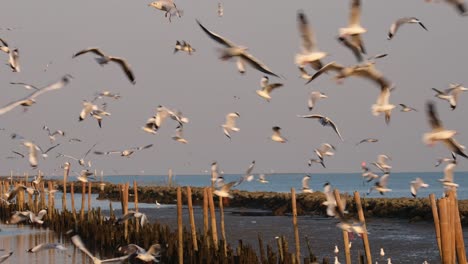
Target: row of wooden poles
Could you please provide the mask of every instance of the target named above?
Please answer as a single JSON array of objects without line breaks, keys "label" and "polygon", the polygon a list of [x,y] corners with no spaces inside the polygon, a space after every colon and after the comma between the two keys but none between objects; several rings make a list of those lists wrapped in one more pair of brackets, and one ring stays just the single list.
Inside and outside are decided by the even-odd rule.
[{"label": "row of wooden poles", "polygon": [[442,263],[466,263],[466,254],[460,217],[458,203],[456,196],[456,193],[453,189],[447,192],[446,197],[436,200],[434,194],[429,195],[431,204],[435,227],[437,243]]},{"label": "row of wooden poles", "polygon": [[[185,192],[188,209],[190,225],[190,232],[185,232],[182,219],[182,208],[183,200],[181,187],[177,187],[177,249],[178,263],[184,263],[184,256],[188,246],[190,246],[189,252],[198,252],[201,243],[206,247],[220,253],[221,257],[227,258],[231,254],[227,242],[224,221],[223,197],[219,197],[218,204],[220,233],[221,239],[219,239],[215,209],[215,201],[211,187],[204,188],[203,201],[203,230],[202,235],[197,233],[193,209],[191,188],[187,186]],[[446,197],[436,200],[433,194],[429,196],[431,203],[434,220],[437,241],[442,263],[466,263],[466,255],[460,218],[455,191],[449,191]],[[94,212],[91,202],[91,195],[92,183],[82,183],[81,209],[78,217],[75,207],[74,190],[74,183],[70,182],[71,206],[71,214],[67,209],[67,180],[70,167],[65,166],[62,202],[62,216],[55,215],[60,213],[55,209],[55,194],[45,191],[45,182],[41,182],[36,188],[40,195],[34,195],[21,191],[17,195],[15,208],[7,207],[11,210],[2,210],[2,219],[8,219],[13,209],[21,211],[27,209],[37,212],[46,206],[45,194],[48,193],[47,207],[48,207],[48,219],[64,219],[64,215],[71,215],[76,227],[77,223],[90,222],[90,212]],[[271,259],[278,259],[278,263],[301,263],[300,237],[297,220],[296,195],[295,189],[291,188],[292,223],[294,231],[295,249],[294,253],[289,253],[285,238],[281,237],[277,240],[278,254],[273,254],[271,247],[267,244],[267,254],[265,254],[263,242],[259,235],[260,263],[274,263]],[[139,221],[132,224],[125,222],[123,235],[125,242],[132,243],[131,239],[137,238],[141,235]],[[367,233],[363,233],[362,238],[364,247],[365,257],[359,254],[357,263],[373,263]],[[120,184],[122,213],[126,215],[128,211],[130,184]],[[6,181],[0,182],[0,196],[10,190],[10,185],[16,186],[22,184],[32,188],[32,183],[27,181],[29,175],[25,175],[24,182],[12,182]],[[365,219],[360,196],[358,192],[353,193],[359,221],[365,226]],[[343,231],[343,241],[345,252],[346,263],[350,264],[352,259],[350,254],[348,232]],[[135,181],[133,185],[134,209],[138,212],[138,187]],[[311,263],[317,260],[308,246],[309,252],[308,256],[303,258],[303,263]],[[237,252],[237,260],[241,259],[243,245],[241,240]],[[335,188],[334,193],[336,201],[341,201],[340,192]],[[48,191],[53,189],[52,182],[48,181]],[[343,211],[342,204],[337,202],[338,210]],[[87,217],[85,217],[86,196],[87,200]],[[111,218],[113,213],[112,204],[110,204]],[[324,259],[323,263],[328,263],[328,259]],[[100,209],[97,215],[101,218]],[[67,225],[63,223],[58,226]],[[98,219],[101,224],[102,219]]]}]

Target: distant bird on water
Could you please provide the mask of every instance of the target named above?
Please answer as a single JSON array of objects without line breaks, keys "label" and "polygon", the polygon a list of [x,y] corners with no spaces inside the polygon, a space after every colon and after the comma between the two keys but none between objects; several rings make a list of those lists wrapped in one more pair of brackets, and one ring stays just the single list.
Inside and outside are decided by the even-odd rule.
[{"label": "distant bird on water", "polygon": [[427,29],[422,22],[418,19],[414,17],[404,17],[398,19],[393,23],[392,24],[388,33],[387,38],[388,40],[392,39],[398,30],[403,24],[416,23],[420,25],[421,27],[427,31]]},{"label": "distant bird on water", "polygon": [[93,48],[88,48],[80,51],[73,55],[73,58],[89,52],[99,56],[95,60],[102,66],[110,62],[114,62],[118,64],[122,69],[132,84],[136,83],[134,75],[129,65],[124,58],[117,57],[105,55],[99,48],[91,47]]},{"label": "distant bird on water", "polygon": [[245,73],[245,63],[249,64],[256,69],[266,74],[272,75],[278,77],[280,77],[273,72],[264,64],[256,58],[247,52],[247,48],[245,47],[239,46],[227,39],[211,31],[206,28],[197,20],[198,24],[207,35],[212,39],[222,45],[226,47],[222,49],[221,59],[226,60],[233,57],[237,57],[237,66],[240,73]]}]

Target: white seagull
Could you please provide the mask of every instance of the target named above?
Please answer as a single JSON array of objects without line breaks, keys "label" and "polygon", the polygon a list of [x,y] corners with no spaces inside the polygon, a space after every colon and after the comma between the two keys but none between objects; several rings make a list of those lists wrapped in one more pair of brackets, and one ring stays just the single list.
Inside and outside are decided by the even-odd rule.
[{"label": "white seagull", "polygon": [[22,99],[17,100],[10,103],[1,108],[0,109],[0,115],[5,114],[5,113],[10,111],[16,107],[20,105],[26,107],[30,106],[36,102],[35,98],[42,94],[53,90],[57,90],[60,89],[69,83],[71,76],[69,75],[64,75],[61,80],[52,84],[39,89],[34,91],[34,92],[27,96]]},{"label": "white seagull", "polygon": [[38,165],[37,154],[38,149],[39,151],[39,147],[35,144],[29,141],[26,141],[22,144],[27,147],[28,147],[29,151],[28,159],[31,167],[35,169]]},{"label": "white seagull", "polygon": [[311,177],[310,175],[305,175],[302,180],[302,192],[305,193],[313,193],[313,191],[309,186],[309,181]]},{"label": "white seagull", "polygon": [[438,141],[442,141],[450,151],[466,158],[468,157],[464,152],[465,147],[459,144],[453,137],[457,132],[454,130],[447,130],[443,127],[441,122],[437,114],[434,102],[430,101],[427,104],[427,113],[429,121],[432,131],[424,134],[423,137],[423,142],[430,146],[434,145]]},{"label": "white seagull", "polygon": [[375,183],[375,186],[371,187],[368,192],[367,195],[368,195],[374,190],[378,191],[381,195],[384,195],[385,192],[388,192],[393,191],[387,187],[388,181],[390,174],[391,173],[387,172],[382,176],[380,177],[379,181]]},{"label": "white seagull", "polygon": [[257,179],[260,183],[264,183],[263,184],[270,182],[264,177],[266,177],[265,174],[261,174],[257,177],[260,177]]},{"label": "white seagull", "polygon": [[273,135],[272,133],[271,139],[276,142],[283,143],[287,142],[287,139],[282,136],[280,130],[282,129],[278,126],[274,126],[272,129],[273,131]]},{"label": "white seagull", "polygon": [[319,91],[312,91],[309,96],[308,103],[308,107],[309,111],[313,111],[312,110],[316,104],[317,100],[327,98],[329,97],[323,93]]},{"label": "white seagull", "polygon": [[412,107],[410,107],[404,104],[398,104],[401,106],[401,110],[399,111],[404,112],[408,112],[413,111],[417,112],[417,109],[416,109]]},{"label": "white seagull", "polygon": [[159,0],[151,3],[147,6],[150,6],[162,11],[165,11],[165,17],[168,17],[169,21],[170,22],[171,22],[171,18],[173,15],[177,15],[180,19],[182,13],[181,10],[179,10],[173,0]]},{"label": "white seagull", "polygon": [[387,38],[389,40],[393,38],[397,31],[403,24],[410,23],[416,23],[420,25],[421,27],[427,31],[427,29],[422,23],[420,20],[414,17],[405,17],[397,19],[394,23],[393,22],[388,33]]},{"label": "white seagull", "polygon": [[99,56],[96,60],[101,66],[102,66],[112,61],[113,62],[117,63],[122,69],[132,84],[136,83],[134,75],[129,65],[124,58],[116,57],[105,55],[99,48],[91,47],[93,48],[88,48],[80,51],[73,55],[73,58],[89,52]]},{"label": "white seagull", "polygon": [[445,188],[457,188],[459,185],[453,182],[453,171],[457,164],[457,161],[454,159],[453,161],[447,164],[444,170],[444,178],[438,180],[443,184]]},{"label": "white seagull", "polygon": [[376,162],[372,162],[372,164],[378,168],[383,172],[389,172],[392,167],[387,163],[389,159],[390,160],[392,159],[388,156],[383,154],[379,154],[381,155],[378,155],[377,160]]},{"label": "white seagull", "polygon": [[237,57],[237,65],[239,72],[244,73],[245,71],[245,63],[249,64],[256,69],[266,74],[272,75],[278,77],[280,77],[274,73],[264,64],[256,58],[247,52],[247,48],[245,47],[239,46],[235,44],[229,40],[215,33],[208,30],[197,20],[197,23],[208,36],[225,47],[222,51],[221,59],[226,60],[233,57]]},{"label": "white seagull", "polygon": [[92,255],[85,246],[79,235],[75,235],[71,237],[71,239],[73,244],[84,253],[90,257],[93,262],[93,264],[99,264],[113,262],[122,262],[128,258],[129,257],[128,255],[116,258],[108,259],[104,260],[100,260],[100,259]]},{"label": "white seagull", "polygon": [[270,93],[275,89],[283,86],[283,84],[281,83],[269,83],[269,79],[268,76],[263,76],[260,83],[261,85],[262,90],[256,90],[256,93],[261,97],[265,99],[268,103],[271,99]]},{"label": "white seagull", "polygon": [[240,131],[240,129],[236,127],[236,119],[241,116],[240,115],[238,112],[233,112],[228,114],[227,113],[225,123],[221,126],[223,129],[224,134],[230,139],[231,139],[230,131],[231,132],[236,132]]},{"label": "white seagull", "polygon": [[126,221],[132,218],[135,218],[140,220],[140,225],[143,227],[148,221],[146,214],[139,212],[132,211],[128,211],[128,213],[127,213],[121,217],[122,218],[117,219],[117,223],[121,223]]},{"label": "white seagull", "polygon": [[183,136],[183,126],[179,125],[176,129],[176,133],[173,137],[172,135],[172,139],[178,142],[185,144],[189,143],[188,142]]},{"label": "white seagull", "polygon": [[119,154],[123,157],[128,157],[134,153],[135,152],[140,150],[147,149],[153,146],[153,144],[149,144],[149,145],[137,147],[127,149],[123,150],[112,151],[104,152],[98,151],[94,151],[94,154],[100,155]]},{"label": "white seagull", "polygon": [[363,33],[367,32],[367,29],[363,28],[360,23],[361,9],[361,0],[351,0],[351,5],[349,22],[347,27],[339,29],[339,36],[351,36],[351,42],[356,46],[360,48],[361,53],[366,53],[363,42],[361,36]]},{"label": "white seagull", "polygon": [[411,181],[410,188],[411,193],[413,197],[416,197],[417,193],[420,188],[426,188],[430,186],[424,182],[421,178],[417,177],[414,181]]},{"label": "white seagull", "polygon": [[64,250],[68,249],[62,244],[58,243],[44,243],[37,245],[34,247],[27,250],[27,252],[32,253],[36,253],[43,250],[57,249],[58,250]]},{"label": "white seagull", "polygon": [[[91,151],[98,143],[96,143],[90,147],[84,155],[80,158],[79,159],[69,155],[65,155],[59,152],[57,157],[64,157],[73,159],[77,161],[80,166],[82,166],[86,167],[86,165],[85,160],[84,160]],[[88,167],[91,167],[90,162],[89,160],[88,163]]]}]

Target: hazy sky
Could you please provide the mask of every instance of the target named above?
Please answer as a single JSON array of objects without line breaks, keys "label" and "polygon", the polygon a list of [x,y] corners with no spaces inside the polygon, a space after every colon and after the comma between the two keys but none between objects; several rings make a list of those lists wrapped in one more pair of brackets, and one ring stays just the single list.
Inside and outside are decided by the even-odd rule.
[{"label": "hazy sky", "polygon": [[[215,159],[226,173],[242,173],[253,159],[257,162],[254,172],[359,172],[361,160],[374,161],[379,153],[392,156],[393,171],[442,171],[434,166],[435,158],[450,154],[444,146],[427,147],[421,142],[422,134],[430,130],[424,107],[426,100],[435,100],[445,127],[458,130],[457,140],[462,144],[468,144],[468,94],[461,94],[457,109],[451,112],[447,102],[434,98],[432,87],[444,89],[451,83],[468,84],[467,52],[468,40],[467,28],[468,18],[459,16],[454,8],[444,3],[427,3],[423,1],[383,0],[363,1],[361,24],[369,31],[363,35],[368,54],[389,53],[376,66],[397,86],[390,99],[393,104],[405,103],[417,108],[419,112],[402,113],[394,109],[390,126],[385,125],[383,116],[374,117],[370,110],[380,90],[374,83],[358,78],[348,78],[341,86],[332,81],[333,74],[325,75],[305,87],[294,62],[294,55],[301,50],[296,18],[297,10],[304,10],[316,34],[319,49],[330,54],[324,62],[335,61],[348,65],[356,62],[351,52],[335,41],[339,28],[348,24],[350,0],[293,1],[241,0],[224,2],[224,17],[217,17],[217,1],[177,1],[177,6],[183,10],[183,16],[168,22],[163,12],[148,6],[150,1],[129,1],[91,0],[69,1],[50,0],[25,2],[4,0],[0,12],[0,27],[14,30],[0,30],[1,37],[20,50],[21,73],[13,73],[5,64],[8,59],[7,54],[0,54],[3,95],[0,99],[0,107],[31,92],[8,83],[16,81],[42,86],[55,81],[67,73],[75,76],[70,85],[38,97],[38,102],[25,113],[19,108],[0,116],[0,126],[6,129],[0,133],[1,174],[8,174],[10,170],[31,172],[27,159],[6,159],[13,150],[26,153],[27,149],[17,140],[11,140],[9,136],[13,131],[45,148],[51,145],[42,125],[65,131],[68,135],[55,141],[62,144],[45,160],[40,160],[39,168],[49,174],[68,159],[55,158],[57,152],[80,157],[92,144],[99,142],[94,150],[104,151],[124,149],[153,143],[154,147],[125,158],[115,155],[103,156],[89,155],[95,168],[109,174],[165,174],[170,167],[177,174],[203,173]],[[238,74],[234,62],[219,61],[217,49],[221,46],[206,36],[194,20],[199,19],[206,27],[238,44],[249,47],[250,52],[286,79],[269,78],[274,82],[284,82],[284,87],[274,91],[272,101],[268,103],[255,94],[263,74],[248,66],[245,76]],[[151,135],[140,129],[159,105],[181,110],[191,121],[183,128],[189,144],[183,145],[171,139],[177,124],[168,118],[157,135]],[[109,90],[123,97],[116,101],[106,99],[111,116],[104,118],[102,128],[91,118],[78,122],[83,100],[91,100],[96,91]],[[118,66],[110,64],[100,68],[90,53],[72,60],[72,55],[82,49],[96,46],[109,54],[126,58],[132,67],[136,78],[136,85],[131,85]],[[313,112],[329,116],[336,122],[345,140],[341,143],[330,127],[322,127],[317,121],[298,118],[297,114],[307,114],[307,97],[311,90],[320,90],[330,97],[319,102]],[[314,157],[313,150],[325,141],[337,147],[336,155],[326,161],[328,169],[317,166],[307,167],[307,159]],[[385,37],[393,20],[406,16],[418,17],[428,29],[427,33],[417,25],[404,25],[390,42]],[[231,142],[223,133],[221,126],[227,113],[240,112],[238,123],[241,132],[233,133]],[[185,40],[197,50],[191,57],[185,53],[172,54],[176,40]],[[288,142],[283,145],[269,140],[272,126],[280,126]],[[381,142],[354,147],[356,142],[367,137],[377,137]],[[468,170],[467,162],[461,160],[457,170]],[[83,143],[67,143],[72,136],[82,139]],[[72,160],[72,169],[79,171],[78,164]],[[47,71],[42,70],[51,61]]]}]

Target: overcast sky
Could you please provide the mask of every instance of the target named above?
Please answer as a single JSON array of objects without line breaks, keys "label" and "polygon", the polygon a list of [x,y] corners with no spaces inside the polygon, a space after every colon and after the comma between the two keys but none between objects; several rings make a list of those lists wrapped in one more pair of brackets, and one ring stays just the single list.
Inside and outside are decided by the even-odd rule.
[{"label": "overcast sky", "polygon": [[[257,162],[254,172],[306,172],[315,173],[359,171],[361,161],[374,161],[379,153],[391,156],[393,171],[442,171],[434,166],[435,159],[450,154],[444,146],[427,147],[421,142],[422,134],[430,130],[424,108],[426,100],[435,100],[445,127],[460,132],[456,137],[461,144],[468,144],[468,94],[461,94],[457,110],[451,111],[447,102],[434,98],[432,87],[444,89],[451,83],[468,84],[467,49],[468,43],[467,18],[459,16],[454,8],[444,3],[427,3],[423,1],[383,0],[363,1],[361,25],[369,30],[363,37],[369,55],[388,53],[387,57],[378,61],[377,68],[397,86],[390,99],[393,104],[405,103],[417,108],[419,112],[402,113],[394,109],[390,126],[385,124],[383,116],[374,117],[370,110],[380,91],[372,82],[358,78],[348,78],[339,86],[332,80],[333,74],[324,75],[306,87],[294,63],[294,55],[301,50],[296,18],[297,11],[303,9],[315,32],[319,49],[330,54],[323,62],[337,61],[348,66],[356,62],[352,54],[336,41],[339,28],[348,24],[350,0],[293,1],[241,0],[224,2],[224,17],[217,17],[217,1],[177,1],[177,6],[184,11],[182,18],[173,17],[170,24],[162,12],[148,6],[149,1],[131,1],[91,0],[69,1],[49,0],[27,2],[4,0],[0,12],[0,36],[20,51],[21,73],[13,73],[6,64],[8,56],[2,52],[0,72],[3,94],[0,100],[0,107],[31,92],[8,83],[17,81],[42,86],[55,81],[66,73],[75,76],[70,85],[38,97],[37,103],[24,114],[20,107],[0,116],[0,145],[1,174],[8,174],[10,170],[32,172],[26,159],[5,159],[13,150],[26,153],[27,149],[17,140],[11,140],[9,135],[15,132],[47,149],[50,143],[43,126],[66,131],[66,137],[56,139],[61,145],[51,152],[48,159],[40,160],[39,168],[49,175],[68,159],[55,157],[57,152],[79,157],[97,141],[96,151],[108,151],[153,144],[153,148],[141,151],[127,158],[116,155],[103,156],[89,155],[93,162],[93,169],[104,170],[105,174],[165,174],[170,167],[177,174],[199,174],[208,169],[215,160],[226,173],[242,173],[253,159]],[[255,94],[263,74],[248,66],[245,75],[239,75],[233,61],[218,60],[218,44],[209,38],[195,23],[198,18],[206,27],[238,44],[249,47],[249,51],[285,79],[269,78],[273,82],[283,82],[284,87],[274,91],[272,101],[268,103]],[[171,139],[177,125],[173,120],[167,119],[157,135],[151,135],[140,129],[160,104],[181,111],[191,120],[183,129],[189,144],[183,145]],[[106,99],[111,116],[104,118],[102,128],[91,118],[78,122],[83,100],[91,100],[96,92],[103,90],[119,93],[123,98],[116,101]],[[117,65],[110,64],[100,68],[91,53],[72,59],[73,53],[88,47],[100,47],[105,53],[126,58],[132,67],[136,78],[136,86],[130,83]],[[319,102],[313,112],[328,116],[335,121],[345,139],[342,143],[329,127],[322,127],[317,121],[298,118],[297,114],[308,114],[307,97],[311,90],[320,90],[330,97]],[[337,147],[336,155],[326,161],[327,170],[317,166],[307,167],[307,159],[314,157],[313,150],[325,141]],[[429,30],[424,30],[417,25],[404,25],[390,42],[385,37],[393,20],[406,16],[418,17]],[[220,126],[228,112],[239,112],[238,126],[240,131],[232,134],[232,141],[225,137]],[[197,50],[191,57],[185,53],[172,54],[176,40],[185,40]],[[272,126],[280,126],[288,142],[283,145],[269,140]],[[379,142],[355,147],[355,143],[366,137],[379,138]],[[67,143],[72,136],[82,139],[82,143]],[[462,160],[457,169],[467,170],[468,163]],[[80,171],[78,164],[72,160],[72,169]],[[52,63],[44,73],[44,67]]]}]

